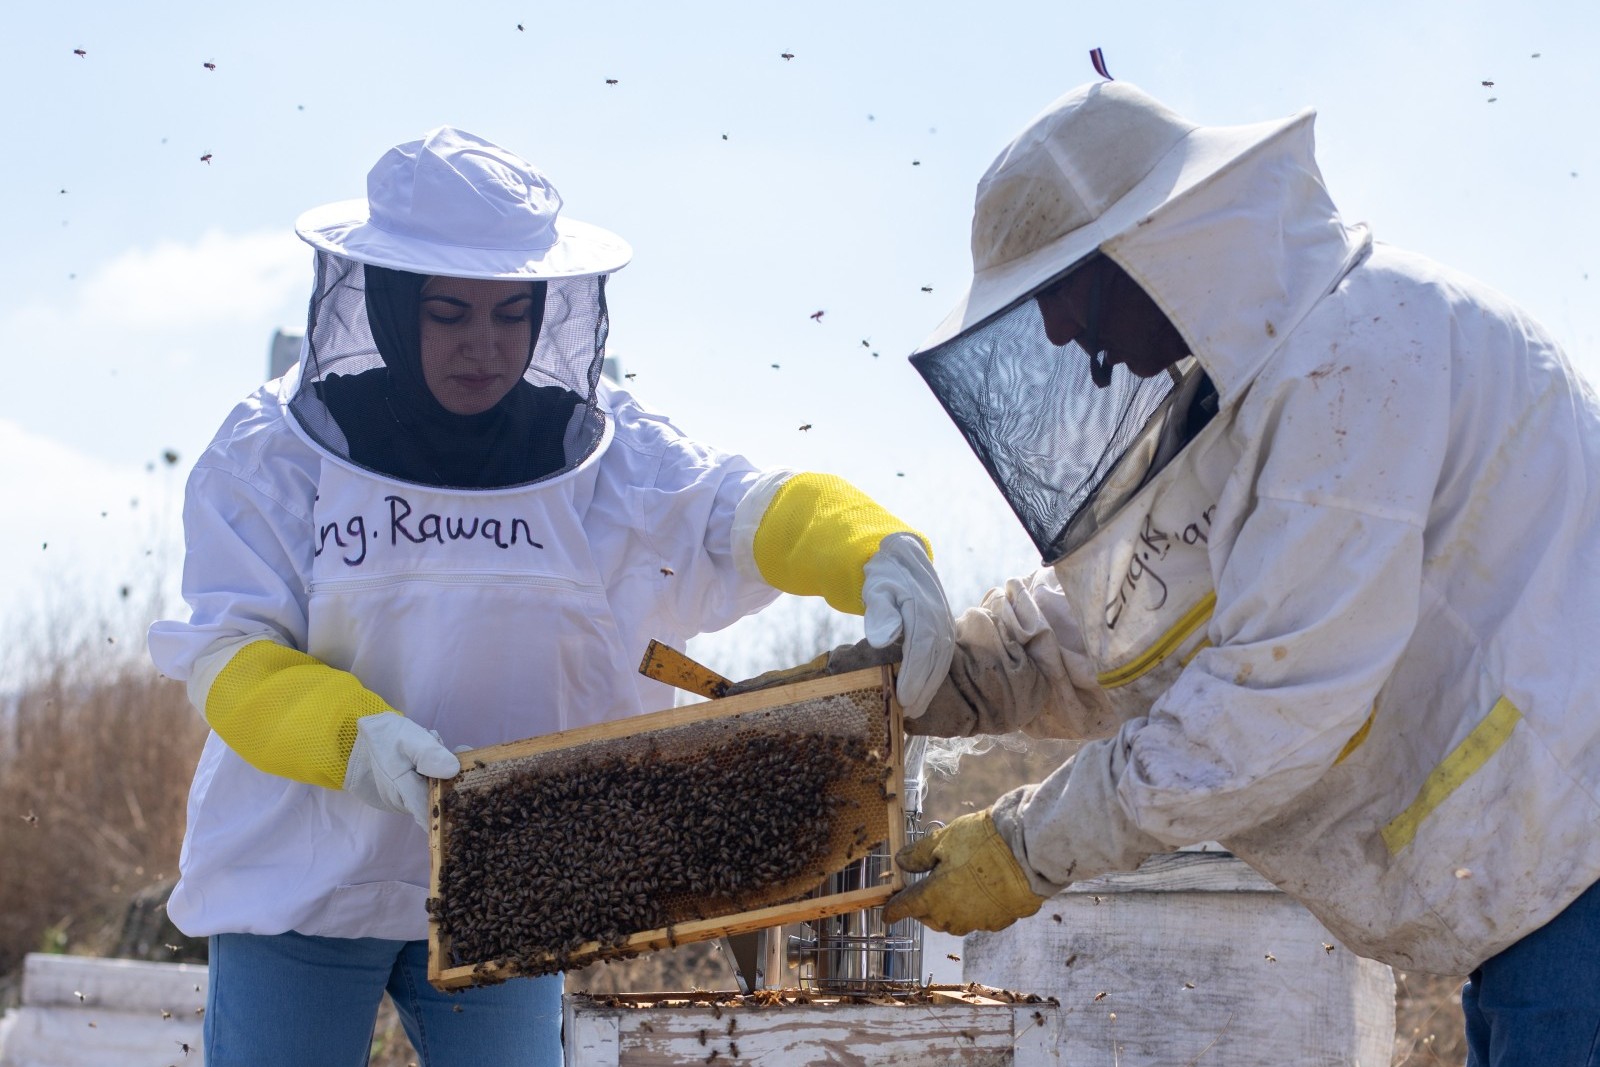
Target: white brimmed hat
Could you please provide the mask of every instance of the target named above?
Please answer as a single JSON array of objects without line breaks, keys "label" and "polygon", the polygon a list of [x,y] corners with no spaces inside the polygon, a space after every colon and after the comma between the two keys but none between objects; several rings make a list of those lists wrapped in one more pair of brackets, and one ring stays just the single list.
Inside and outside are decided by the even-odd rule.
[{"label": "white brimmed hat", "polygon": [[1179,197],[1313,115],[1309,110],[1286,119],[1240,126],[1209,127],[1192,124],[1127,82],[1096,82],[1070,91],[1043,111],[1002,151],[978,184],[972,228],[973,279],[965,296],[917,352],[928,351],[978,326]]},{"label": "white brimmed hat", "polygon": [[449,126],[389,150],[368,173],[366,198],[332,203],[307,211],[296,220],[296,234],[317,249],[355,261],[422,274],[505,280],[573,278],[611,273],[628,263],[633,250],[620,237],[606,230],[561,215],[562,197],[536,167],[500,146]]}]

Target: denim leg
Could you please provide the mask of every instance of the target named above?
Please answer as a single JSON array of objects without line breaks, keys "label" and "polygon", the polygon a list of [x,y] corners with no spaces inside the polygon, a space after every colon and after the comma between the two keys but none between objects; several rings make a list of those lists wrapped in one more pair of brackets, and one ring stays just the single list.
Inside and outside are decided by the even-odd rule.
[{"label": "denim leg", "polygon": [[397,956],[406,943],[398,941],[312,937],[291,932],[279,935],[222,934],[210,937],[209,986],[204,1025],[205,1062],[210,1067],[281,1067],[286,1064],[316,1064],[331,1067],[362,1067],[367,1063],[376,1013]]},{"label": "denim leg", "polygon": [[1474,969],[1461,993],[1468,1046],[1468,1067],[1600,1067],[1600,886],[1590,887],[1553,920]]},{"label": "denim leg", "polygon": [[408,943],[395,965],[387,988],[423,1067],[478,1067],[487,1063],[509,1067],[560,1067],[562,1061],[561,1030],[562,975],[514,979],[498,985],[469,988],[454,993],[441,993],[427,983],[427,943],[420,941]]}]

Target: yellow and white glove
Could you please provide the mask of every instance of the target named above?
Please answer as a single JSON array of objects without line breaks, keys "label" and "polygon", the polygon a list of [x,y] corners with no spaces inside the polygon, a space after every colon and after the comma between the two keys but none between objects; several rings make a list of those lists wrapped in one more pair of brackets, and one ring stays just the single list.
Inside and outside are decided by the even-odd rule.
[{"label": "yellow and white glove", "polygon": [[332,789],[344,789],[381,810],[410,813],[420,825],[427,826],[427,777],[450,777],[459,772],[459,761],[431,732],[403,717],[351,674],[268,638],[217,652],[218,667],[196,667],[202,673],[217,672],[196,696],[212,729],[247,762],[261,771]]},{"label": "yellow and white glove", "polygon": [[1033,891],[1025,872],[998,830],[989,810],[964,815],[900,850],[894,861],[909,873],[927,873],[923,879],[894,895],[884,907],[883,921],[891,923],[910,917],[938,930],[961,936],[978,929],[997,932],[1021,918],[1035,914],[1046,899]]},{"label": "yellow and white glove", "polygon": [[846,480],[828,474],[779,472],[751,493],[751,499],[760,510],[749,546],[758,573],[770,586],[792,594],[822,596],[838,611],[864,616],[865,637],[878,648],[902,640],[902,659],[896,693],[908,717],[914,718],[924,711],[948,672],[954,647],[954,625],[925,539]]}]

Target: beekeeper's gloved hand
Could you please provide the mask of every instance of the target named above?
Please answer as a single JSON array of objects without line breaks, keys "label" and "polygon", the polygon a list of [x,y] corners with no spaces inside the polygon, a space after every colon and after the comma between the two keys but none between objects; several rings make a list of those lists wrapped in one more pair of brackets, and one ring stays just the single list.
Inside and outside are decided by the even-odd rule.
[{"label": "beekeeper's gloved hand", "polygon": [[921,539],[910,533],[895,533],[885,537],[865,565],[862,599],[865,606],[864,629],[867,640],[875,647],[885,647],[900,639],[903,648],[896,689],[906,717],[915,719],[925,711],[949,672],[955,641],[953,620],[939,579]]},{"label": "beekeeper's gloved hand", "polygon": [[898,866],[910,873],[928,872],[926,877],[892,897],[885,906],[883,918],[889,924],[910,916],[935,929],[962,936],[976,929],[996,931],[1038,911],[1046,899],[1034,893],[1026,875],[987,810],[964,815],[900,850],[894,858]]},{"label": "beekeeper's gloved hand", "polygon": [[381,810],[410,814],[421,827],[427,829],[429,816],[429,788],[426,778],[451,778],[460,772],[460,764],[456,755],[443,745],[437,734],[393,711],[365,716],[357,720],[357,738],[351,751],[343,788],[369,805]]}]

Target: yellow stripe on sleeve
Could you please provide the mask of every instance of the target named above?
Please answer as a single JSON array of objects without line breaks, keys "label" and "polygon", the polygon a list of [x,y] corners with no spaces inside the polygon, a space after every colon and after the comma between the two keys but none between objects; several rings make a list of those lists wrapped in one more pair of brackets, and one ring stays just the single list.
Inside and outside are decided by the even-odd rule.
[{"label": "yellow stripe on sleeve", "polygon": [[1505,742],[1522,717],[1519,709],[1502,696],[1485,717],[1427,777],[1414,800],[1402,813],[1383,828],[1381,834],[1391,854],[1396,854],[1412,842],[1422,821],[1492,757]]}]

